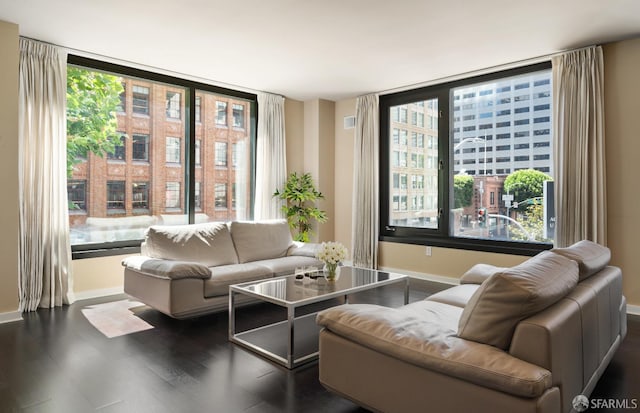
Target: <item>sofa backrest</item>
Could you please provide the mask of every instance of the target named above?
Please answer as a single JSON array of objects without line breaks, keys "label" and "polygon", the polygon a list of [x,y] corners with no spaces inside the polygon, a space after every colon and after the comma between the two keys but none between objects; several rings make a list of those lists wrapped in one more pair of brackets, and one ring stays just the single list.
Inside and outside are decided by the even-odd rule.
[{"label": "sofa backrest", "polygon": [[238,259],[227,223],[207,223],[187,225],[157,225],[149,227],[145,236],[145,240],[141,249],[143,254],[153,258],[197,262],[208,267],[238,263]]},{"label": "sofa backrest", "polygon": [[230,227],[231,237],[235,246],[239,262],[241,263],[282,257],[286,256],[289,249],[293,244],[290,229],[286,220],[268,220],[264,221],[234,221],[230,223]]},{"label": "sofa backrest", "polygon": [[617,346],[624,336],[626,320],[626,307],[622,291],[622,274],[618,267],[607,266],[578,284],[569,294],[547,309],[520,322],[517,326],[508,352],[518,358],[548,369],[552,374],[553,384],[561,389],[563,411],[571,411],[571,400],[579,394],[589,394],[600,376]]}]

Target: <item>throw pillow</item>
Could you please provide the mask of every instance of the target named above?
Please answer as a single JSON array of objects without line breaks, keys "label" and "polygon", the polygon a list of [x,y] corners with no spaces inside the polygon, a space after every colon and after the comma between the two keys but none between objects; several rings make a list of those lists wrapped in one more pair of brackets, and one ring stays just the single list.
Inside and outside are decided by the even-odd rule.
[{"label": "throw pillow", "polygon": [[459,321],[458,337],[490,345],[507,350],[516,327],[520,321],[543,310],[558,301],[576,286],[578,279],[578,266],[576,262],[554,253],[545,251],[517,266],[496,273],[484,282],[473,295],[464,310]]}]

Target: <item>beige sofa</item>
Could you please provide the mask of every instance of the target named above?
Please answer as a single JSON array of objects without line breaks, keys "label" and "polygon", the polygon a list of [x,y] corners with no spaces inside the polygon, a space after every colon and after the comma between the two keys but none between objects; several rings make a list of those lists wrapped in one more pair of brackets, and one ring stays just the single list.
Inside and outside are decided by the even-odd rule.
[{"label": "beige sofa", "polygon": [[610,251],[586,240],[571,247],[544,252],[513,268],[499,268],[478,264],[462,277],[460,285],[397,309],[361,304],[339,306],[319,313],[317,319],[321,326],[319,371],[320,381],[326,388],[374,411],[387,412],[570,412],[575,396],[590,394],[626,333],[626,305],[622,290],[622,275],[619,268],[608,266]]},{"label": "beige sofa", "polygon": [[283,219],[274,221],[214,223],[168,226],[151,226],[147,231],[141,247],[141,255],[126,258],[123,262],[124,269],[124,292],[173,318],[186,318],[228,308],[228,285],[293,273],[296,266],[321,266],[321,262],[315,259],[316,244],[308,244],[293,242],[287,222]]}]

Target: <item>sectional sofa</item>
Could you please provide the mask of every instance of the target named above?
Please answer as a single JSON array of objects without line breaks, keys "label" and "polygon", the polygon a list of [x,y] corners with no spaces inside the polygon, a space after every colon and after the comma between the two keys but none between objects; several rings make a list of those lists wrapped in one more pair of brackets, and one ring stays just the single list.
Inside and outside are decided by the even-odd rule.
[{"label": "sectional sofa", "polygon": [[397,309],[364,304],[344,305],[318,313],[317,320],[321,327],[319,365],[320,381],[326,388],[374,411],[385,412],[505,412],[556,413],[572,411],[574,399],[581,394],[588,397],[626,334],[626,305],[622,290],[622,274],[620,269],[609,265],[610,251],[586,240],[571,247],[544,252],[513,268],[498,268],[482,264],[474,266],[462,277],[460,285]]},{"label": "sectional sofa", "polygon": [[284,219],[270,221],[248,222],[239,221],[166,226],[162,225],[151,226],[146,232],[140,255],[123,259],[125,293],[174,318],[183,318],[196,316],[228,308],[228,285],[293,273],[295,267],[322,266],[321,262],[315,258],[317,244],[293,242],[288,224]]}]

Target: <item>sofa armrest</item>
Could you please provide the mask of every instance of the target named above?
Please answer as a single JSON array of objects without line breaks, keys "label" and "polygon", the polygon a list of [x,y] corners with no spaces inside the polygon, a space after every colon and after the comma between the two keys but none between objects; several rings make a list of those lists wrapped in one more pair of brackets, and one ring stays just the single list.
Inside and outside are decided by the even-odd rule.
[{"label": "sofa armrest", "polygon": [[316,254],[319,249],[321,244],[317,243],[309,243],[294,241],[292,245],[289,248],[287,252],[287,256],[302,256],[314,258],[316,257]]},{"label": "sofa armrest", "polygon": [[145,256],[134,256],[125,258],[122,262],[123,266],[141,273],[156,277],[174,280],[188,278],[207,279],[211,277],[211,270],[205,266],[196,262],[178,261],[161,259],[157,259]]},{"label": "sofa armrest", "polygon": [[421,301],[396,309],[366,304],[344,305],[321,311],[317,317],[318,324],[338,335],[379,352],[436,372],[521,397],[538,397],[551,387],[551,373],[543,368],[519,359],[495,347],[463,339],[456,336],[457,322],[462,310],[454,306],[428,301]]}]

